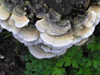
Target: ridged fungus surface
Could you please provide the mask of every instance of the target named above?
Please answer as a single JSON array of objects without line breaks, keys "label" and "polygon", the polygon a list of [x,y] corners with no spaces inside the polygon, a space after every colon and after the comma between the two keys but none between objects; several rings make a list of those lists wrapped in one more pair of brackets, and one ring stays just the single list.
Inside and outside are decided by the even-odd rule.
[{"label": "ridged fungus surface", "polygon": [[90,36],[92,35],[95,30],[95,28],[98,24],[100,21],[100,0],[0,0],[0,32],[2,32],[2,29],[5,29],[12,33],[14,37],[22,43],[24,43],[29,49],[32,55],[39,59],[47,58],[51,58],[57,56],[63,55],[67,50],[69,48],[73,46],[74,45],[79,46],[83,44],[88,41]]}]

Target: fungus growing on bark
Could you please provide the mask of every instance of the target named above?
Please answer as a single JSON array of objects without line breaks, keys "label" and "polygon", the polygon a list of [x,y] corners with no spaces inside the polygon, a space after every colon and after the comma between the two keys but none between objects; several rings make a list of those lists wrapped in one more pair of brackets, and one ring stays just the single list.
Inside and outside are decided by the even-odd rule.
[{"label": "fungus growing on bark", "polygon": [[18,6],[16,6],[13,11],[12,16],[11,14],[10,20],[14,21],[16,27],[21,28],[25,26],[29,23],[29,19],[25,16],[25,12]]},{"label": "fungus growing on bark", "polygon": [[96,18],[93,25],[95,26],[96,24],[97,26],[100,20],[100,6],[95,5],[91,5],[88,10],[87,12],[92,11],[94,11],[96,14]]},{"label": "fungus growing on bark", "polygon": [[93,25],[96,19],[96,13],[94,11],[90,11],[89,13],[88,11],[88,14],[83,24],[86,25],[84,26],[88,28],[91,27]]},{"label": "fungus growing on bark", "polygon": [[54,23],[51,23],[48,27],[48,29],[46,31],[47,34],[52,35],[61,35],[67,33],[67,31],[71,28],[71,24],[69,23],[68,25],[64,26],[60,26]]},{"label": "fungus growing on bark", "polygon": [[1,27],[15,34],[19,34],[17,33],[21,30],[18,28],[14,26],[16,25],[9,25],[8,20],[4,20],[6,21],[3,20],[1,22],[0,20]]},{"label": "fungus growing on bark", "polygon": [[47,58],[51,58],[57,56],[63,55],[66,51],[66,50],[61,51],[63,52],[58,53],[54,53],[46,52],[42,49],[40,49],[42,48],[38,45],[34,46],[28,46],[30,53],[34,56],[39,59]]},{"label": "fungus growing on bark", "polygon": [[[63,22],[66,22],[65,24],[67,25],[64,26],[64,24],[62,23],[62,26],[60,26],[61,24],[58,23],[53,23],[53,22],[47,21],[45,19],[43,19],[36,22],[36,27],[40,32],[46,32],[47,34],[49,34],[49,35],[61,35],[67,33],[68,30],[71,28],[71,25],[69,21],[65,20]],[[68,23],[67,23],[68,22]]]},{"label": "fungus growing on bark", "polygon": [[34,45],[34,42],[32,41],[26,41],[22,39],[24,38],[21,38],[16,34],[13,33],[13,35],[16,39],[22,43],[24,43],[26,47],[27,46]]},{"label": "fungus growing on bark", "polygon": [[12,5],[9,4],[4,1],[6,0],[0,0],[0,20],[4,20],[8,19],[9,15],[10,17],[10,13],[11,7]]},{"label": "fungus growing on bark", "polygon": [[27,46],[29,45],[27,44],[32,45],[33,45],[35,40],[37,40],[39,38],[39,34],[38,30],[30,26],[29,26],[22,28],[19,32],[18,34],[13,34],[13,36],[17,39],[22,43],[23,43]]},{"label": "fungus growing on bark", "polygon": [[37,21],[35,25],[37,29],[41,32],[45,32],[47,29],[50,23],[51,22],[49,22],[44,19]]},{"label": "fungus growing on bark", "polygon": [[26,41],[31,41],[38,40],[36,39],[40,36],[38,36],[39,34],[37,29],[29,29],[26,27],[25,27],[21,29],[17,35],[21,38]]},{"label": "fungus growing on bark", "polygon": [[73,38],[74,38],[72,34],[67,34],[59,36],[50,36],[46,33],[44,33],[40,34],[40,36],[41,38],[45,44],[50,45],[56,47],[61,47],[69,45],[71,42],[72,44]]},{"label": "fungus growing on bark", "polygon": [[[93,4],[91,0],[63,0],[59,1],[55,0],[45,0],[35,1],[33,0],[33,3],[30,3],[30,1],[18,0],[19,1],[15,0],[14,1],[10,0],[12,2],[10,6],[10,4],[9,0],[1,0],[0,3],[0,23],[1,27],[13,33],[13,36],[17,39],[22,43],[24,43],[27,47],[28,45],[29,50],[33,56],[40,59],[45,58],[50,58],[64,54],[67,50],[69,48],[73,46],[73,45],[77,45],[78,46],[84,44],[89,38],[93,33],[97,24],[100,22],[100,1],[98,0],[96,4],[95,3]],[[7,3],[7,7],[6,5]]]},{"label": "fungus growing on bark", "polygon": [[92,36],[93,31],[94,33],[95,27],[96,26],[91,26],[93,27],[85,28],[82,30],[75,33],[75,37],[76,36],[84,38],[88,38],[91,34]]}]

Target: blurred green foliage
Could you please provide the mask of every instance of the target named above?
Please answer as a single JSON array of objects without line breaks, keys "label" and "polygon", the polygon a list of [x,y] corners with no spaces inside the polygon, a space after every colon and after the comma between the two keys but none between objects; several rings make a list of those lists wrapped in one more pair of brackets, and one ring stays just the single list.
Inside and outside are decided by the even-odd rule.
[{"label": "blurred green foliage", "polygon": [[100,37],[98,37],[94,39],[94,42],[84,46],[80,47],[74,46],[69,49],[68,50],[66,53],[58,58],[44,59],[38,59],[34,57],[29,53],[28,53],[24,56],[23,57],[26,62],[26,68],[23,74],[21,75],[100,75]]}]

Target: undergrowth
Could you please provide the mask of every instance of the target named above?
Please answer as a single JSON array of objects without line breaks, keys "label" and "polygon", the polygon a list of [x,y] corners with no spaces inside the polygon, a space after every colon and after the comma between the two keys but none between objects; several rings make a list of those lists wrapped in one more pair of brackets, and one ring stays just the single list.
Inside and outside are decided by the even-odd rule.
[{"label": "undergrowth", "polygon": [[24,56],[23,57],[26,62],[26,68],[23,74],[21,75],[100,75],[100,37],[96,38],[95,38],[93,43],[91,43],[82,47],[73,46],[72,48],[68,49],[68,50],[65,54],[58,58],[44,59],[38,59],[34,57],[29,53],[28,53]]}]

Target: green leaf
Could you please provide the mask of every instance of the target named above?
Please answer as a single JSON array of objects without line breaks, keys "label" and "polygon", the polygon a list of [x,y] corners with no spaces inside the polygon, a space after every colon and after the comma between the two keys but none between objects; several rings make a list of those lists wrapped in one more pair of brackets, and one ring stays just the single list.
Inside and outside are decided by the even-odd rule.
[{"label": "green leaf", "polygon": [[96,60],[93,60],[93,65],[94,69],[98,69],[97,70],[99,69],[100,61]]},{"label": "green leaf", "polygon": [[77,72],[79,71],[71,69],[70,73],[68,74],[71,75],[77,75]]},{"label": "green leaf", "polygon": [[92,66],[92,60],[88,58],[84,58],[82,61],[86,64],[84,64],[85,67],[89,67]]},{"label": "green leaf", "polygon": [[95,51],[100,50],[100,35],[99,37],[95,37],[94,42],[89,44],[87,47],[89,50],[90,48],[92,52]]},{"label": "green leaf", "polygon": [[99,70],[96,71],[95,75],[100,75],[100,67]]},{"label": "green leaf", "polygon": [[57,68],[58,67],[62,67],[63,66],[65,61],[67,60],[63,58],[60,59],[58,59],[56,63]]},{"label": "green leaf", "polygon": [[98,52],[93,53],[93,55],[92,55],[94,59],[99,60],[100,62],[100,51],[96,51]]},{"label": "green leaf", "polygon": [[72,67],[77,68],[79,67],[78,62],[78,60],[76,59],[72,59]]},{"label": "green leaf", "polygon": [[79,75],[94,75],[93,71],[94,69],[87,67],[83,67],[81,68],[80,68],[78,73],[76,74]]},{"label": "green leaf", "polygon": [[71,47],[67,52],[67,56],[73,57],[77,52],[77,51],[79,47],[75,46]]},{"label": "green leaf", "polygon": [[66,67],[71,65],[71,57],[68,57],[67,55],[66,60],[66,61],[64,65]]},{"label": "green leaf", "polygon": [[45,70],[40,74],[43,75],[50,75],[51,71],[52,70],[47,69]]},{"label": "green leaf", "polygon": [[89,45],[85,48],[92,49],[94,45],[94,44],[95,43],[92,43],[88,44]]},{"label": "green leaf", "polygon": [[66,71],[65,68],[62,68],[54,67],[53,66],[51,75],[66,75]]},{"label": "green leaf", "polygon": [[77,53],[72,57],[74,58],[78,58],[78,59],[82,58],[83,54],[83,51],[82,50],[78,50]]}]

